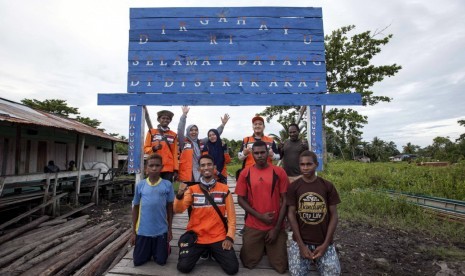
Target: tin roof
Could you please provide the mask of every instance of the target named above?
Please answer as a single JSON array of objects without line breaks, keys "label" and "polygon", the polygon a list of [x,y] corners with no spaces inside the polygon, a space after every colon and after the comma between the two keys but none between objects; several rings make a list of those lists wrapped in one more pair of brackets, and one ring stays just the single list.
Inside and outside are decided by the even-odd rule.
[{"label": "tin roof", "polygon": [[125,142],[122,140],[107,134],[97,129],[84,124],[74,119],[68,118],[42,111],[31,108],[25,105],[2,98],[0,98],[0,121],[3,121],[21,124],[41,126],[62,129],[79,132],[78,133],[96,136],[107,139],[120,142]]}]

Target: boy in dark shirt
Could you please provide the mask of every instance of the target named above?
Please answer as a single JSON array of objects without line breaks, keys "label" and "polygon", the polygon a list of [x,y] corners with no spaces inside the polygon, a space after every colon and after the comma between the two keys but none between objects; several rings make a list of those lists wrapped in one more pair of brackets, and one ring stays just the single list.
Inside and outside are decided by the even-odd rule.
[{"label": "boy in dark shirt", "polygon": [[338,221],[337,209],[336,205],[341,202],[336,189],[332,183],[320,177],[316,176],[315,171],[318,165],[317,157],[315,153],[309,151],[305,151],[300,154],[299,163],[302,177],[294,181],[289,187],[287,192],[288,220],[291,226],[293,233],[293,238],[290,242],[288,248],[289,272],[293,275],[306,275],[309,273],[311,264],[315,263],[318,270],[321,275],[340,275],[340,265],[333,241],[333,237]]}]

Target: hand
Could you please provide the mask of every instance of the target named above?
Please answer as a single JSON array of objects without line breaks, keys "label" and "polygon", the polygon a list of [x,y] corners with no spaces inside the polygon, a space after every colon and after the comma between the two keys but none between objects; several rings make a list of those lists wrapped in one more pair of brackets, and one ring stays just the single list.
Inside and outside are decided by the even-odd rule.
[{"label": "hand", "polygon": [[167,239],[169,243],[171,241],[173,237],[172,234],[172,230],[170,227],[167,234]]},{"label": "hand", "polygon": [[135,231],[134,230],[131,236],[129,241],[131,246],[134,246],[135,245],[136,235]]},{"label": "hand", "polygon": [[307,260],[312,260],[313,258],[313,254],[307,246],[303,245],[299,245],[299,249],[301,257],[304,258],[309,259]]},{"label": "hand", "polygon": [[274,242],[276,239],[278,235],[279,231],[279,229],[274,228],[270,230],[269,230],[266,235],[265,238],[265,242],[270,244]]},{"label": "hand", "polygon": [[177,194],[179,195],[183,195],[187,189],[188,188],[187,184],[186,184],[183,182],[182,181],[179,185]]},{"label": "hand", "polygon": [[223,125],[227,125],[226,124],[230,118],[229,114],[225,113],[223,117],[221,117],[221,121]]},{"label": "hand", "polygon": [[173,182],[177,181],[178,177],[178,171],[174,171],[173,173],[173,177],[172,182]]},{"label": "hand", "polygon": [[222,242],[222,246],[223,250],[229,250],[233,249],[233,244],[230,240],[226,239]]},{"label": "hand", "polygon": [[249,148],[244,148],[243,152],[242,152],[244,156],[248,156],[250,153],[251,152]]},{"label": "hand", "polygon": [[190,109],[187,105],[183,105],[185,106],[182,106],[182,109],[183,115],[187,115]]},{"label": "hand", "polygon": [[311,258],[316,259],[322,257],[326,251],[328,247],[328,245],[323,244],[317,247],[316,248],[313,252],[313,257]]},{"label": "hand", "polygon": [[157,145],[152,147],[153,152],[155,152],[161,149],[162,147],[162,145],[160,144]]},{"label": "hand", "polygon": [[282,150],[284,146],[284,144],[282,143],[278,143],[278,145],[277,145],[279,150]]},{"label": "hand", "polygon": [[268,225],[270,225],[272,224],[274,220],[274,216],[275,212],[273,211],[271,212],[267,212],[260,215],[259,220],[260,220],[264,223]]},{"label": "hand", "polygon": [[269,153],[269,157],[273,157],[274,155],[273,149],[270,148]]}]

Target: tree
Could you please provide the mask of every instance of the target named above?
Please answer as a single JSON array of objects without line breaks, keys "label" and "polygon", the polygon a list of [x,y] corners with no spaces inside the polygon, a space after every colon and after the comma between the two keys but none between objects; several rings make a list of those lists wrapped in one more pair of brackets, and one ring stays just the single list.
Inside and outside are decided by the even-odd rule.
[{"label": "tree", "polygon": [[417,153],[417,152],[420,148],[420,146],[416,145],[414,145],[410,142],[407,143],[407,144],[403,146],[403,153],[406,154],[413,154]]},{"label": "tree", "polygon": [[[115,152],[118,154],[128,155],[128,143],[116,142],[115,145]],[[118,133],[109,133],[110,136],[116,137],[122,140],[127,142],[129,140],[123,135],[120,136]]]},{"label": "tree", "polygon": [[43,101],[41,101],[34,99],[24,99],[20,101],[26,105],[32,108],[37,109],[48,112],[54,114],[69,117],[70,114],[75,115],[81,114],[78,112],[78,108],[70,107],[67,105],[66,100],[54,99],[47,99]]},{"label": "tree", "polygon": [[[458,139],[456,139],[456,142],[465,140],[465,133],[463,133],[463,135],[462,133]],[[465,128],[465,118],[464,120],[460,120],[458,121],[459,125],[464,126]]]},{"label": "tree", "polygon": [[92,119],[88,117],[83,117],[79,116],[80,113],[77,108],[73,107],[69,107],[66,100],[54,99],[48,99],[41,101],[34,99],[25,99],[20,100],[23,104],[32,108],[40,110],[65,117],[70,118],[69,115],[77,115],[75,119],[80,122],[87,125],[100,130],[104,133],[104,129],[98,128],[102,122],[96,119]]},{"label": "tree", "polygon": [[[392,33],[380,39],[375,38],[383,33],[382,31],[373,33],[369,31],[353,35],[349,38],[349,33],[356,27],[351,25],[340,28],[334,31],[329,35],[325,36],[326,66],[327,72],[326,80],[329,93],[348,93],[354,91],[362,94],[362,105],[374,105],[380,102],[389,102],[391,98],[380,95],[374,95],[374,92],[369,90],[374,84],[381,81],[386,77],[394,76],[402,67],[396,64],[376,66],[370,63],[373,58],[381,51],[381,47],[389,42],[392,37]],[[351,135],[355,135],[355,130],[360,132],[361,126],[367,123],[367,117],[361,115],[356,111],[350,111],[334,108],[330,114],[337,119],[332,120],[333,125],[329,123],[333,127],[337,128],[336,124],[340,126],[345,124],[345,129],[354,129]],[[301,108],[301,106],[272,106],[267,108],[259,114],[266,116],[268,122],[275,116],[279,115],[278,122],[285,121],[289,122],[293,121]],[[323,125],[328,116],[326,109],[324,105],[323,110]],[[326,128],[323,128],[323,143],[326,143]],[[326,156],[326,145],[324,144],[325,158]],[[345,118],[343,122],[339,122],[340,118]],[[349,137],[341,137],[345,141]],[[348,135],[342,131],[341,135]],[[352,123],[352,128],[347,125]]]}]

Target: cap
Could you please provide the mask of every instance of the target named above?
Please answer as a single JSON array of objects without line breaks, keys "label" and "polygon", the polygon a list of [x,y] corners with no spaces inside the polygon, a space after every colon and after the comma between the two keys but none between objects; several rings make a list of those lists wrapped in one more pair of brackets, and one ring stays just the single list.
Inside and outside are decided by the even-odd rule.
[{"label": "cap", "polygon": [[253,123],[258,120],[262,121],[264,124],[264,120],[261,116],[257,115],[256,116],[252,118],[252,123]]},{"label": "cap", "polygon": [[174,115],[171,111],[165,110],[160,110],[162,111],[157,112],[157,118],[160,118],[162,116],[167,116],[171,118],[169,119],[172,119]]}]

